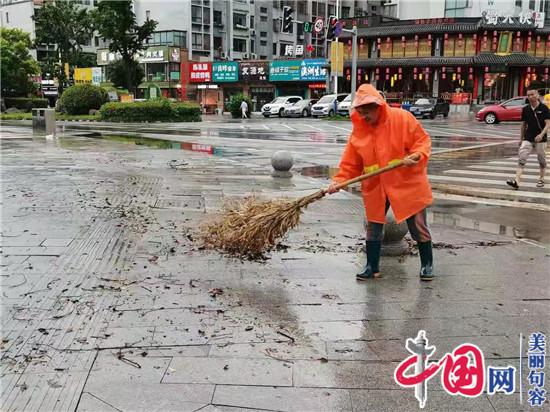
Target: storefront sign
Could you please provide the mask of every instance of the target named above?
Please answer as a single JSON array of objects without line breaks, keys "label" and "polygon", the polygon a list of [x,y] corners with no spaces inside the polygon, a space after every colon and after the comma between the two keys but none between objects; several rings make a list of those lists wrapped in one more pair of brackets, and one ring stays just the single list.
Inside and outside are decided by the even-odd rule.
[{"label": "storefront sign", "polygon": [[169,58],[168,51],[168,47],[151,47],[144,51],[139,60],[141,63],[156,62],[167,62]]},{"label": "storefront sign", "polygon": [[92,68],[75,68],[74,71],[74,80],[75,84],[92,83]]},{"label": "storefront sign", "polygon": [[269,71],[268,62],[262,61],[264,62],[241,62],[239,65],[240,77],[241,81],[248,82],[267,81],[268,71]]},{"label": "storefront sign", "polygon": [[278,60],[270,63],[269,76],[269,81],[299,81],[300,79],[301,63],[303,62],[300,60]]},{"label": "storefront sign", "polygon": [[417,25],[432,24],[445,24],[454,23],[456,19],[452,18],[433,18],[429,19],[419,19],[415,20],[415,24]]},{"label": "storefront sign", "polygon": [[326,63],[325,59],[309,59],[301,62],[300,80],[305,81],[324,81],[326,78],[326,68],[324,67]]},{"label": "storefront sign", "polygon": [[308,83],[308,88],[311,89],[326,89],[326,83],[310,83],[309,85]]},{"label": "storefront sign", "polygon": [[212,82],[238,82],[238,62],[213,62],[212,65]]},{"label": "storefront sign", "polygon": [[511,13],[503,13],[493,9],[482,11],[482,16],[486,24],[491,25],[497,26],[503,24],[516,24],[525,25],[542,24],[541,29],[544,24],[544,13],[540,13],[530,10],[522,12],[515,16]]},{"label": "storefront sign", "polygon": [[211,74],[211,63],[189,63],[190,82],[195,83],[199,83],[210,82],[212,77]]},{"label": "storefront sign", "polygon": [[93,67],[92,70],[92,84],[97,85],[101,85],[99,84],[103,81],[102,70],[100,67]]},{"label": "storefront sign", "polygon": [[304,52],[304,46],[302,45],[295,45],[297,46],[290,45],[286,44],[288,45],[285,45],[285,56],[297,56],[295,57],[303,56]]},{"label": "storefront sign", "polygon": [[170,55],[170,61],[173,62],[180,62],[180,49],[176,48],[171,48],[169,49]]},{"label": "storefront sign", "polygon": [[109,64],[109,63],[119,59],[120,57],[119,55],[104,49],[102,50],[98,50],[97,53],[97,64],[100,65],[105,65]]}]

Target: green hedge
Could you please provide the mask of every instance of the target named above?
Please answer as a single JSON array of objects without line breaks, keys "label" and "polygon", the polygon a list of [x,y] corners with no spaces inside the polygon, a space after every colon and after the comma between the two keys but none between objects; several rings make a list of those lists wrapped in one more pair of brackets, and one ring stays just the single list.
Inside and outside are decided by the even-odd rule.
[{"label": "green hedge", "polygon": [[72,115],[87,115],[93,109],[98,110],[105,103],[109,100],[107,91],[102,88],[101,87],[89,84],[77,84],[66,89],[61,96],[59,104],[62,111]]},{"label": "green hedge", "polygon": [[40,98],[33,98],[15,97],[17,98],[9,97],[5,97],[5,102],[6,108],[10,108],[14,107],[20,110],[25,110],[26,112],[30,112],[32,108],[48,108],[48,100]]},{"label": "green hedge", "polygon": [[129,103],[119,102],[112,102],[104,104],[100,109],[101,119],[106,121],[121,122],[151,122],[158,121],[165,122],[182,121],[186,122],[201,121],[200,108],[197,104],[185,103],[172,103],[168,100],[164,99],[157,99],[144,102],[133,102]]}]

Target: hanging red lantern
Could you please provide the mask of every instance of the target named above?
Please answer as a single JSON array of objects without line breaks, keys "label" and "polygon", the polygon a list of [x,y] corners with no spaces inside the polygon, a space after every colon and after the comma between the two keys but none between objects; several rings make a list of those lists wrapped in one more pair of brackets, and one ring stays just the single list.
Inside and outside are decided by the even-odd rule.
[{"label": "hanging red lantern", "polygon": [[448,39],[448,33],[445,33],[444,35],[444,39]]},{"label": "hanging red lantern", "polygon": [[416,80],[417,78],[417,74],[413,74],[413,79]]},{"label": "hanging red lantern", "polygon": [[473,74],[469,74],[468,78],[469,80],[473,80]]},{"label": "hanging red lantern", "polygon": [[489,68],[490,67],[486,66],[485,65],[484,70],[486,73],[489,72]]},{"label": "hanging red lantern", "polygon": [[398,73],[402,74],[400,73],[402,73],[402,69],[400,66],[398,69]]},{"label": "hanging red lantern", "polygon": [[457,80],[461,80],[461,74],[459,73],[458,72],[456,76]]},{"label": "hanging red lantern", "polygon": [[469,67],[469,73],[473,73],[473,67]]},{"label": "hanging red lantern", "polygon": [[530,73],[531,71],[531,67],[527,67],[527,73]]},{"label": "hanging red lantern", "polygon": [[385,76],[385,80],[389,80],[389,76],[390,77],[387,73]]},{"label": "hanging red lantern", "polygon": [[446,79],[446,74],[444,71],[441,75],[442,80],[443,79]]},{"label": "hanging red lantern", "polygon": [[444,66],[442,66],[442,72],[445,73],[446,71],[446,67]]},{"label": "hanging red lantern", "polygon": [[388,73],[390,72],[390,68],[386,68],[385,72]]},{"label": "hanging red lantern", "polygon": [[417,69],[415,66],[413,69],[413,73],[416,74],[417,73]]},{"label": "hanging red lantern", "polygon": [[378,74],[379,74],[379,70],[378,66],[375,70],[375,73]]},{"label": "hanging red lantern", "polygon": [[402,74],[398,74],[398,80],[402,80]]},{"label": "hanging red lantern", "polygon": [[473,40],[477,40],[477,34],[474,33],[473,36]]},{"label": "hanging red lantern", "polygon": [[544,80],[547,81],[548,81],[549,76],[547,75],[549,74],[545,74],[544,76]]},{"label": "hanging red lantern", "polygon": [[461,67],[460,66],[456,68],[457,73],[461,73]]},{"label": "hanging red lantern", "polygon": [[380,78],[381,77],[377,74],[375,77],[376,80],[379,80]]},{"label": "hanging red lantern", "polygon": [[546,75],[549,71],[549,68],[547,67],[544,68],[544,72]]}]

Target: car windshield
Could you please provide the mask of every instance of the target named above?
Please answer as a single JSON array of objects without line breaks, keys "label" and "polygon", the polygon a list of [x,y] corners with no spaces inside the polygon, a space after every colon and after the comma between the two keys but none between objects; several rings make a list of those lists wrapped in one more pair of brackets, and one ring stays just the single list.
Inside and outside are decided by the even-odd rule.
[{"label": "car windshield", "polygon": [[429,105],[431,104],[430,100],[425,98],[420,98],[422,99],[418,99],[415,103],[415,105]]},{"label": "car windshield", "polygon": [[285,102],[286,98],[282,97],[279,97],[275,99],[270,103],[273,104],[281,104]]},{"label": "car windshield", "polygon": [[332,95],[326,95],[328,96],[323,96],[318,102],[319,104],[326,103],[330,103],[336,98]]},{"label": "car windshield", "polygon": [[344,100],[342,101],[345,102],[350,102],[351,100],[351,94],[347,96],[346,96]]}]

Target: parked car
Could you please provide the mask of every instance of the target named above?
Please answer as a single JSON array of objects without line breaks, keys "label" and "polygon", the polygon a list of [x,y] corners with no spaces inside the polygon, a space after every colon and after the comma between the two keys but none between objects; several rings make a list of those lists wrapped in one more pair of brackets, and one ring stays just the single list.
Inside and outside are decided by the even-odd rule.
[{"label": "parked car", "polygon": [[313,104],[312,108],[311,113],[313,117],[326,116],[333,116],[335,113],[335,109],[337,109],[337,105],[335,108],[335,102],[339,103],[344,100],[347,94],[331,94],[323,96],[314,106]]},{"label": "parked car", "polygon": [[285,109],[284,115],[288,117],[307,117],[311,116],[311,106],[317,103],[318,99],[303,99],[291,105],[287,105]]},{"label": "parked car", "polygon": [[526,97],[522,96],[523,97],[516,97],[499,104],[494,104],[484,107],[476,113],[475,117],[479,121],[484,121],[488,124],[493,124],[502,121],[520,121],[523,107],[527,104]]},{"label": "parked car", "polygon": [[285,109],[289,106],[293,104],[302,100],[302,97],[296,96],[280,96],[276,98],[271,102],[266,104],[260,109],[264,117],[269,117],[272,115],[278,115],[279,117],[283,117]]},{"label": "parked car", "polygon": [[425,118],[423,117],[428,117],[434,119],[438,114],[442,114],[445,118],[448,116],[450,109],[449,103],[442,99],[428,98],[419,98],[408,110],[415,116]]},{"label": "parked car", "polygon": [[344,116],[349,116],[350,114],[351,100],[351,94],[348,94],[338,105],[338,114]]}]

